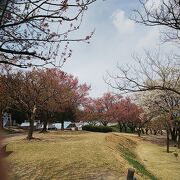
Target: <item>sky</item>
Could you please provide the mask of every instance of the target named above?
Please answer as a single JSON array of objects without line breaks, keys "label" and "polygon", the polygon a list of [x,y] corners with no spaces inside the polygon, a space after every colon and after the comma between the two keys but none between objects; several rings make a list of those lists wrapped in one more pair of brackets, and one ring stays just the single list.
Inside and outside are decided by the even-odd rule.
[{"label": "sky", "polygon": [[103,77],[107,77],[107,72],[112,73],[118,74],[117,65],[122,66],[134,63],[132,56],[134,54],[143,55],[145,49],[150,50],[157,49],[160,45],[160,33],[159,27],[150,28],[143,25],[137,24],[129,18],[133,16],[133,9],[139,8],[139,4],[138,0],[99,0],[90,6],[88,10],[85,14],[81,28],[76,34],[77,37],[84,37],[89,34],[95,29],[95,32],[93,36],[90,40],[90,44],[85,43],[81,42],[71,44],[70,46],[73,51],[72,57],[65,63],[62,69],[66,72],[70,73],[77,77],[81,83],[85,82],[91,85],[91,89],[90,94],[91,97],[97,97],[101,96],[106,92],[112,91],[112,89],[104,82]]}]

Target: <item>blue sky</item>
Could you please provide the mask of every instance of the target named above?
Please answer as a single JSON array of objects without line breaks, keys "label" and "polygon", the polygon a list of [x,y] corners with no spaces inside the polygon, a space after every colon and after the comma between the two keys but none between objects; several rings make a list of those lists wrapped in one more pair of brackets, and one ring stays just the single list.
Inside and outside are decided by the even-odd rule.
[{"label": "blue sky", "polygon": [[147,50],[156,49],[159,47],[159,39],[160,35],[158,27],[152,28],[145,27],[144,25],[140,25],[129,19],[133,14],[132,10],[137,8],[139,4],[138,0],[97,0],[97,2],[90,6],[84,17],[82,26],[80,30],[75,35],[78,37],[87,36],[94,28],[96,29],[95,33],[90,41],[90,44],[82,43],[75,43],[70,45],[73,51],[72,57],[64,64],[63,70],[76,76],[79,78],[80,82],[86,82],[91,85],[91,90],[90,94],[92,97],[96,97],[100,96],[104,93],[111,90],[105,83],[102,76],[106,76],[107,72],[114,73],[118,73],[116,66],[118,63],[121,67],[126,64],[132,64],[133,62],[132,54],[143,55],[143,49],[149,49]]}]

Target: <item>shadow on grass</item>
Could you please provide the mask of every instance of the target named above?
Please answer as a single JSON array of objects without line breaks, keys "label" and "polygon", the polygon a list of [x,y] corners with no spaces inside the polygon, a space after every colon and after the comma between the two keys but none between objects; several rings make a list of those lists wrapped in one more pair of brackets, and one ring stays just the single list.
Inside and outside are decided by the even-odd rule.
[{"label": "shadow on grass", "polygon": [[137,171],[146,176],[152,180],[158,180],[158,178],[156,177],[145,168],[144,165],[139,162],[136,158],[136,154],[131,151],[127,148],[119,144],[118,146],[118,150],[122,153],[122,155],[129,163],[130,164],[134,167]]}]

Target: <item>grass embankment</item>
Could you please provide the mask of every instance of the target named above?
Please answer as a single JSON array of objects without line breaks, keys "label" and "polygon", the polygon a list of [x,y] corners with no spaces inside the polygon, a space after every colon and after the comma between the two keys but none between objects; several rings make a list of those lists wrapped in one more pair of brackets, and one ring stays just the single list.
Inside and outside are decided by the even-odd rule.
[{"label": "grass embankment", "polygon": [[62,133],[54,132],[56,133],[40,134],[34,135],[42,140],[33,140],[29,142],[27,140],[23,140],[24,136],[14,137],[7,139],[8,143],[8,150],[15,151],[8,158],[9,164],[11,168],[10,179],[13,180],[27,180],[36,179],[40,180],[65,179],[71,179],[75,180],[82,179],[119,179],[123,176],[123,180],[126,172],[123,162],[119,161],[114,155],[113,151],[107,147],[107,142],[104,140],[107,134],[101,133],[88,133],[76,132],[72,133],[66,132]]},{"label": "grass embankment", "polygon": [[[128,161],[130,166],[132,166],[136,169],[136,173],[140,175],[140,179],[143,174],[143,179],[151,179],[174,180],[179,180],[180,178],[179,171],[180,173],[180,157],[178,157],[176,158],[174,154],[174,152],[178,153],[180,155],[180,149],[177,149],[177,147],[170,147],[171,152],[170,153],[166,153],[165,137],[163,136],[144,136],[143,138],[139,138],[135,135],[121,133],[123,134],[116,133],[115,136],[111,136],[107,137],[107,138],[109,142],[114,142],[114,147],[118,149],[122,157]],[[112,143],[111,144],[112,147]]]},{"label": "grass embankment", "polygon": [[136,171],[136,175],[138,176],[138,180],[139,178],[146,179],[150,179],[155,180],[157,179],[152,173],[148,171],[140,160],[135,151],[138,144],[136,137],[131,137],[130,135],[124,134],[115,134],[112,136],[107,137],[107,141],[112,142],[114,142],[114,146],[120,153],[121,157],[123,157],[128,163],[130,168],[132,166]]},{"label": "grass embankment", "polygon": [[164,145],[160,145],[145,141],[144,143],[143,141],[138,144],[136,152],[143,162],[148,169],[152,171],[151,172],[158,177],[163,180],[179,180],[180,178],[180,157],[179,157],[176,158],[174,154],[176,152],[180,156],[180,149],[177,149],[177,147],[170,147],[170,153],[167,153],[166,150],[166,146]]},{"label": "grass embankment", "polygon": [[141,162],[137,160],[137,155],[131,150],[125,147],[120,144],[119,144],[118,148],[120,151],[122,155],[129,163],[131,165],[140,173],[145,176],[152,180],[157,180],[157,179],[153,174],[149,172]]}]

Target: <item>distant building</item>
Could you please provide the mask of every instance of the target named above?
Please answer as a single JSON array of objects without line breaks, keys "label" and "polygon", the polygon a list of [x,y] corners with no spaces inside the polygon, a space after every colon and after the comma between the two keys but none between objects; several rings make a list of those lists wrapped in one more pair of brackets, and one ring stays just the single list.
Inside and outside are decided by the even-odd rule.
[{"label": "distant building", "polygon": [[[64,130],[82,130],[83,123],[77,123],[66,121],[64,123]],[[48,124],[47,125],[47,129],[50,130],[61,130],[62,126],[62,123],[50,123]],[[39,130],[43,128],[43,123],[40,123],[40,121],[36,122],[34,122],[34,130]],[[26,119],[25,122],[21,123],[20,127],[23,129],[27,129],[25,130],[29,129],[30,124]]]},{"label": "distant building", "polygon": [[3,121],[3,127],[12,126],[13,125],[12,122],[11,114],[6,112],[3,114],[3,119],[2,117]]},{"label": "distant building", "polygon": [[[54,123],[51,125],[54,125],[59,131],[62,127],[62,123]],[[69,125],[70,124],[72,123],[68,121],[65,121],[64,124],[64,130],[65,128],[66,130]]]},{"label": "distant building", "polygon": [[[67,130],[82,130],[82,124],[81,123],[77,123],[66,121],[64,123],[64,129]],[[62,128],[62,124],[60,123],[54,123],[53,126],[54,124],[56,128],[60,130]]]},{"label": "distant building", "polygon": [[[30,124],[26,119],[24,123],[21,123],[20,127],[23,129],[27,130],[28,128],[29,130]],[[40,128],[41,126],[40,122],[34,122],[34,130],[36,130]]]}]

